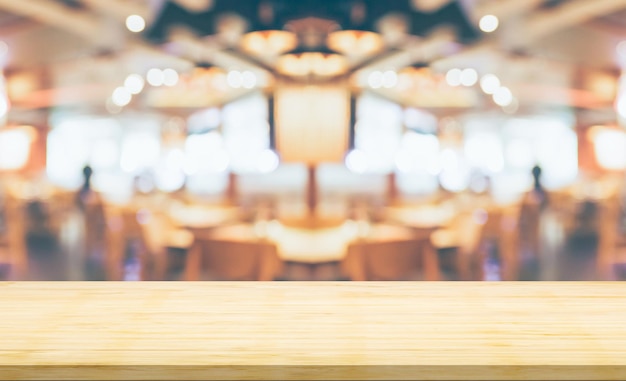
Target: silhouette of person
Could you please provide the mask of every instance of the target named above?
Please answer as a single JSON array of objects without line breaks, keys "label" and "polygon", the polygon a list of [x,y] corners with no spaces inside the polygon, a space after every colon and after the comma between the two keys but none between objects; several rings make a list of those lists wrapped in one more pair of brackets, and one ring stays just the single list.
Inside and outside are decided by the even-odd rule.
[{"label": "silhouette of person", "polygon": [[541,230],[540,226],[543,213],[547,204],[547,193],[541,183],[542,168],[536,164],[532,169],[533,185],[532,189],[527,193],[522,206],[522,213],[520,222],[521,232],[521,236],[525,245],[530,249],[530,253],[537,258],[541,249]]},{"label": "silhouette of person", "polygon": [[88,257],[93,254],[103,237],[104,233],[104,226],[105,222],[102,201],[98,193],[92,187],[92,182],[93,170],[88,164],[82,169],[83,179],[83,183],[77,195],[77,204],[83,215],[85,237],[85,251]]},{"label": "silhouette of person", "polygon": [[542,171],[541,167],[539,165],[535,165],[532,169],[533,183],[533,189],[530,196],[532,197],[533,201],[539,205],[542,210],[547,204],[548,199],[547,198],[547,193],[543,187],[541,183],[541,179]]},{"label": "silhouette of person", "polygon": [[93,169],[87,164],[82,170],[83,178],[83,183],[78,193],[78,203],[81,208],[84,209],[86,205],[90,203],[90,202],[94,197],[93,191],[91,185],[91,181],[93,174]]}]

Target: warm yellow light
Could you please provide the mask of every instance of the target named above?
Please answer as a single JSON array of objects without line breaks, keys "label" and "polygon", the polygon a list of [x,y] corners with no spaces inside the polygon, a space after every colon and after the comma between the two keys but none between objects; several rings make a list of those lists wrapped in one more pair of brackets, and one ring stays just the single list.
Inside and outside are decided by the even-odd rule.
[{"label": "warm yellow light", "polygon": [[249,53],[266,56],[278,55],[293,49],[298,45],[297,36],[291,32],[279,30],[268,30],[264,31],[256,31],[250,32],[244,35],[241,42],[242,48]]},{"label": "warm yellow light", "polygon": [[383,40],[382,36],[374,32],[354,30],[344,30],[331,33],[328,37],[327,42],[329,48],[336,51],[349,56],[355,56],[370,55],[381,50],[383,46]]},{"label": "warm yellow light", "polygon": [[281,57],[278,62],[278,70],[283,74],[297,76],[313,75],[322,76],[329,76],[341,74],[347,69],[347,63],[344,57],[336,54],[326,54],[318,52],[306,52],[298,54],[288,54]]},{"label": "warm yellow light", "polygon": [[596,125],[589,128],[586,133],[587,139],[593,142],[596,138],[598,134],[602,132],[604,130],[608,129],[609,127],[601,125]]}]

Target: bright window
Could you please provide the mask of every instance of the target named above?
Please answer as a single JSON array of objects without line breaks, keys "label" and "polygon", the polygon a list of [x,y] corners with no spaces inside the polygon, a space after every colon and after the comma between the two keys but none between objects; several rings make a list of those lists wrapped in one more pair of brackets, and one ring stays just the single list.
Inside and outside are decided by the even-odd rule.
[{"label": "bright window", "polygon": [[27,163],[29,158],[31,146],[31,135],[27,129],[17,128],[13,128],[5,131],[0,131],[0,170],[16,170],[24,167]]}]

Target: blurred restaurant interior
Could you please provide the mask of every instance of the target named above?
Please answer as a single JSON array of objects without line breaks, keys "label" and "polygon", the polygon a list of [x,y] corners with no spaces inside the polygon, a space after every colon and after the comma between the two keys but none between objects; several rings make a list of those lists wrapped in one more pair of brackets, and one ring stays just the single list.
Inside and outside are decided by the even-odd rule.
[{"label": "blurred restaurant interior", "polygon": [[626,74],[626,0],[0,0],[0,280],[473,280],[477,281],[626,280]]}]

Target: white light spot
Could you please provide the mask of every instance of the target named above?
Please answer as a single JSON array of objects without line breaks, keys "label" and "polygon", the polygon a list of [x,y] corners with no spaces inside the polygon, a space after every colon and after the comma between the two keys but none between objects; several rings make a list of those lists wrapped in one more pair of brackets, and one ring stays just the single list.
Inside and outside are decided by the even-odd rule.
[{"label": "white light spot", "polygon": [[367,170],[368,166],[368,162],[366,154],[360,150],[353,150],[346,155],[345,163],[347,168],[351,171],[357,173],[363,173]]},{"label": "white light spot", "polygon": [[509,105],[513,102],[513,96],[510,90],[506,87],[501,87],[495,91],[493,95],[493,99],[496,104],[500,106],[505,107]]},{"label": "white light spot", "polygon": [[270,149],[263,150],[258,156],[256,167],[259,172],[264,173],[268,173],[272,172],[278,168],[279,164],[279,157],[274,151]]},{"label": "white light spot", "polygon": [[136,15],[131,15],[126,18],[126,27],[127,27],[129,31],[136,33],[140,32],[144,30],[146,25],[145,21],[142,16]]},{"label": "white light spot", "polygon": [[618,113],[622,118],[626,118],[626,96],[622,95],[617,99],[616,105],[616,109]]},{"label": "white light spot", "polygon": [[480,19],[479,23],[479,27],[483,32],[490,33],[494,31],[498,28],[499,24],[499,20],[496,16],[492,15],[485,15]]},{"label": "white light spot", "polygon": [[478,79],[478,75],[475,69],[469,68],[462,70],[460,77],[460,83],[463,85],[468,87],[476,84]]},{"label": "white light spot", "polygon": [[121,107],[125,106],[131,102],[132,96],[130,92],[124,87],[119,87],[114,90],[114,91],[111,98],[113,103],[118,106]]},{"label": "white light spot", "polygon": [[138,74],[130,74],[126,79],[124,83],[124,87],[132,94],[138,94],[143,90],[145,82],[142,76]]},{"label": "white light spot", "polygon": [[379,71],[374,71],[369,74],[368,79],[368,83],[369,87],[375,89],[379,88],[383,86],[383,73]]},{"label": "white light spot", "polygon": [[396,72],[392,70],[388,70],[383,73],[382,78],[382,83],[383,87],[388,88],[392,88],[396,86],[398,82],[398,76]]},{"label": "white light spot", "polygon": [[173,69],[169,68],[167,68],[162,71],[163,77],[163,84],[170,87],[174,86],[178,83],[179,77],[178,73]]},{"label": "white light spot", "polygon": [[493,74],[486,74],[481,78],[480,83],[481,89],[487,94],[493,94],[499,89],[501,84],[499,78]]},{"label": "white light spot", "polygon": [[242,73],[242,83],[243,87],[247,89],[251,89],[255,87],[257,82],[257,80],[256,75],[252,72],[247,70]]},{"label": "white light spot", "polygon": [[236,70],[232,70],[228,73],[227,78],[227,82],[230,87],[235,88],[239,88],[243,86],[243,77],[242,73]]},{"label": "white light spot", "polygon": [[152,68],[147,72],[147,76],[146,77],[149,84],[156,87],[160,86],[164,84],[164,75],[163,71],[157,68]]},{"label": "white light spot", "polygon": [[459,86],[461,83],[461,76],[462,72],[459,68],[455,68],[450,70],[446,73],[446,82],[451,86]]},{"label": "white light spot", "polygon": [[6,96],[0,96],[0,118],[4,117],[8,112],[9,110],[9,102]]}]

